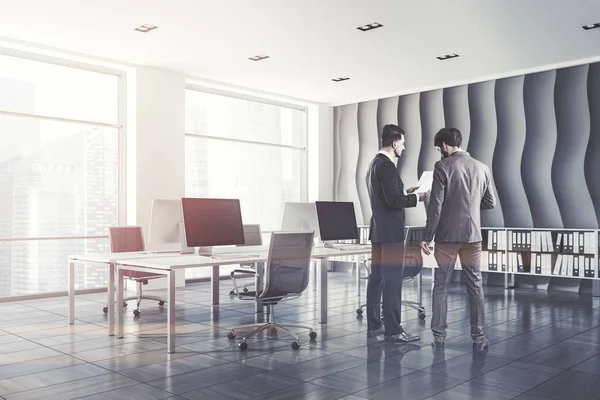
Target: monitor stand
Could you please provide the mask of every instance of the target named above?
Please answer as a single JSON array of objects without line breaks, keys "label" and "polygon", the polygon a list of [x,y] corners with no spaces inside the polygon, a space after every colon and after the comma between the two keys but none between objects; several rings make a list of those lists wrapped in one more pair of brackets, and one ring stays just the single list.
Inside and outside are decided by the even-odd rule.
[{"label": "monitor stand", "polygon": [[202,247],[198,247],[198,252],[196,253],[200,256],[210,257],[213,256],[213,247],[211,246],[204,246]]},{"label": "monitor stand", "polygon": [[365,248],[366,246],[365,244],[355,243],[335,243],[331,241],[324,241],[323,243],[323,247],[327,248],[343,250],[357,250]]}]

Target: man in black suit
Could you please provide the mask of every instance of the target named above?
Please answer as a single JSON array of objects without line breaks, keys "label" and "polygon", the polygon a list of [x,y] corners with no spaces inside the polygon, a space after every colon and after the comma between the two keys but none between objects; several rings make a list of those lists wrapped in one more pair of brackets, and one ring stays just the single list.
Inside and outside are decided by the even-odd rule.
[{"label": "man in black suit", "polygon": [[[405,219],[405,208],[414,207],[426,198],[426,193],[413,193],[416,188],[409,189],[404,194],[404,186],[397,170],[396,162],[404,149],[404,130],[392,124],[384,126],[381,136],[381,149],[371,163],[366,178],[372,212],[369,239],[372,243],[372,266],[367,288],[367,313],[369,336],[378,336],[384,334],[387,340],[405,342],[420,340],[418,336],[407,334],[401,326],[401,304],[402,292]],[[380,308],[382,292],[383,292],[383,314],[385,326],[381,324]]]}]

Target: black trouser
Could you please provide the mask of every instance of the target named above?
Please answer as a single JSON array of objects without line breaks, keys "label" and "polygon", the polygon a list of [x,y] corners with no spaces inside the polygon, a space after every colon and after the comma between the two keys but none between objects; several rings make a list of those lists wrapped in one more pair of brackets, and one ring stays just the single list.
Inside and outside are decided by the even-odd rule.
[{"label": "black trouser", "polygon": [[369,330],[375,330],[381,328],[381,298],[383,292],[383,316],[385,323],[385,336],[391,336],[399,333],[403,330],[400,325],[401,319],[401,308],[403,272],[403,265],[404,243],[400,242],[385,242],[383,243],[372,243],[372,250],[371,273],[368,280],[367,291],[367,318]]}]

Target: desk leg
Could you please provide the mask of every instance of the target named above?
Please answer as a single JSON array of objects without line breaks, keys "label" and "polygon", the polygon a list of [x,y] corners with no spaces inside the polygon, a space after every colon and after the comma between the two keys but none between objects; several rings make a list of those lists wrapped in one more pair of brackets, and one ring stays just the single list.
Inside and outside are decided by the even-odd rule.
[{"label": "desk leg", "polygon": [[75,303],[75,297],[74,299],[75,293],[75,266],[74,262],[69,262],[68,271],[68,294],[69,308],[68,312],[69,324],[72,325],[74,324],[74,319],[75,309],[74,311]]},{"label": "desk leg", "polygon": [[116,267],[114,263],[109,263],[109,278],[107,294],[108,320],[108,336],[114,336],[115,312],[115,295],[114,291],[115,279],[115,269]]},{"label": "desk leg", "polygon": [[320,270],[318,282],[318,297],[319,319],[319,323],[327,323],[327,290],[328,292],[327,283],[327,277],[328,265],[329,261],[326,259],[320,259]]},{"label": "desk leg", "polygon": [[116,304],[121,305],[116,307],[117,313],[117,338],[123,338],[124,334],[124,307],[122,307],[124,299],[124,276],[125,272],[123,269],[117,268],[117,299]]},{"label": "desk leg", "polygon": [[175,283],[176,279],[174,270],[169,271],[167,276],[168,278],[168,322],[167,343],[168,353],[170,354],[175,352],[175,328],[176,324],[175,313]]},{"label": "desk leg", "polygon": [[[265,276],[264,275],[264,263],[262,262],[256,264],[256,272],[257,276],[255,279],[255,288],[257,295],[263,289],[262,285],[262,281],[259,277]],[[264,306],[262,301],[256,301],[255,304],[255,310],[256,314],[262,315],[264,312]]]},{"label": "desk leg", "polygon": [[418,298],[418,302],[419,306],[422,306],[423,302],[422,300],[423,298],[423,276],[422,274],[423,270],[422,268],[421,273],[418,274],[417,279],[417,288],[418,294],[417,292]]},{"label": "desk leg", "polygon": [[219,303],[219,267],[220,266],[216,265],[212,267],[211,283],[211,287],[212,305],[218,305]]},{"label": "desk leg", "polygon": [[362,262],[357,256],[357,260],[355,264],[356,276],[356,281],[357,301],[357,310],[360,309],[361,303],[361,268]]}]

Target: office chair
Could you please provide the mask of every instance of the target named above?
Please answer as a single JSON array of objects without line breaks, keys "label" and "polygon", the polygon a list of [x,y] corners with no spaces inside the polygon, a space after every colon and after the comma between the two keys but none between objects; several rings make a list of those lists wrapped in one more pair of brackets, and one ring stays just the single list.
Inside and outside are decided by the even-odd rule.
[{"label": "office chair", "polygon": [[[142,230],[141,226],[119,226],[115,227],[109,227],[109,236],[111,253],[132,252],[141,252],[145,251],[145,247]],[[143,295],[142,289],[143,285],[147,284],[149,280],[164,277],[164,275],[150,273],[131,271],[127,271],[127,278],[136,282],[137,286],[136,295],[127,297],[123,300],[137,300],[137,306],[133,313],[136,318],[141,314],[139,309],[141,300],[145,299],[158,301],[158,306],[162,306],[168,301],[157,296],[149,296]],[[102,310],[107,314],[108,308],[106,307]],[[123,306],[127,306],[126,301]]]},{"label": "office chair", "polygon": [[[405,232],[405,248],[403,256],[404,273],[403,274],[403,283],[413,282],[414,280],[422,270],[423,264],[423,260],[419,244],[423,233],[423,228],[406,227]],[[418,311],[418,317],[423,321],[426,317],[425,308],[418,302],[402,300],[401,304]],[[366,278],[359,278],[368,280],[371,271],[371,259],[366,259],[362,265],[366,272]],[[364,307],[367,305],[362,303],[356,311],[358,316],[362,316]],[[355,272],[360,274],[360,271]]]},{"label": "office chair", "polygon": [[[261,246],[263,243],[262,238],[262,234],[260,224],[244,224],[243,228],[245,243],[242,245],[238,245],[235,247],[254,246]],[[239,264],[242,268],[246,267],[253,271],[256,267],[255,263],[247,263],[245,264]],[[247,285],[243,287],[243,292],[248,292],[248,287],[253,285]],[[235,290],[231,290],[229,294],[234,295],[236,294]]]},{"label": "office chair", "polygon": [[[233,340],[236,336],[236,329],[255,328],[251,332],[243,336],[238,346],[242,351],[247,349],[247,339],[265,330],[283,330],[296,340],[290,344],[295,351],[300,347],[299,342],[299,336],[287,328],[297,328],[310,330],[309,337],[313,340],[318,336],[311,326],[296,324],[279,324],[275,322],[274,306],[280,302],[295,299],[301,296],[308,284],[310,275],[309,268],[313,245],[314,231],[299,231],[297,232],[272,232],[267,262],[262,276],[258,275],[254,271],[242,270],[235,270],[231,272],[231,278],[234,284],[235,292],[241,300],[261,301],[263,305],[268,306],[267,323],[249,324],[234,328],[228,333],[228,338]],[[236,275],[249,275],[250,273],[262,281],[264,289],[258,292],[240,292],[236,283]]]}]

